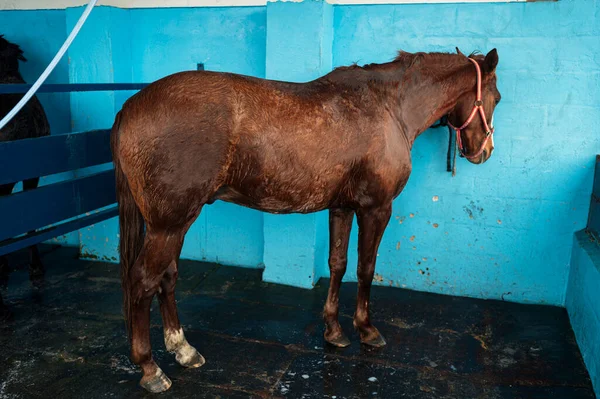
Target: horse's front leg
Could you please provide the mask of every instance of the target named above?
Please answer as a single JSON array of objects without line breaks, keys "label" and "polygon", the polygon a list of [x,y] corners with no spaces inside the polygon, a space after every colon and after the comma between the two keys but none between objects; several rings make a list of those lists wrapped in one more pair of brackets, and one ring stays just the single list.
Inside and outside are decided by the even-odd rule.
[{"label": "horse's front leg", "polygon": [[[6,256],[2,255],[0,258],[0,282],[3,284],[7,284],[10,272],[8,260]],[[0,196],[10,195],[12,192],[15,185],[16,184],[12,183],[7,184],[0,184]]]},{"label": "horse's front leg", "polygon": [[[10,270],[8,260],[6,256],[2,255],[0,257],[0,284],[7,284],[9,276]],[[0,293],[0,321],[9,320],[11,313],[4,303]],[[0,185],[0,196],[6,195],[10,195],[14,187],[14,184],[6,184]]]},{"label": "horse's front leg", "polygon": [[2,296],[0,293],[0,322],[5,321],[11,318],[12,315],[9,309],[5,306],[3,302]]},{"label": "horse's front leg", "polygon": [[323,312],[323,317],[325,322],[326,328],[324,335],[325,340],[334,346],[343,347],[350,345],[350,341],[344,333],[340,326],[338,318],[339,308],[339,292],[342,279],[346,271],[348,245],[354,214],[352,210],[331,209],[329,213],[329,226],[330,234],[329,253],[330,285],[327,300]]},{"label": "horse's front leg", "polygon": [[[0,284],[3,285],[8,282],[9,271],[9,267],[8,260],[6,256],[0,256]],[[0,292],[0,322],[8,320],[11,316],[11,313],[4,303],[2,298],[2,294]]]},{"label": "horse's front leg", "polygon": [[361,342],[368,345],[378,347],[384,346],[386,343],[384,339],[377,329],[371,324],[369,316],[369,309],[370,293],[375,267],[377,251],[382,237],[391,215],[392,206],[391,202],[380,207],[357,210],[357,218],[359,229],[359,238],[358,247],[359,257],[357,274],[358,278],[358,285],[357,306],[353,321],[354,326],[359,332],[361,338]]},{"label": "horse's front leg", "polygon": [[[34,246],[29,247],[30,257],[30,262],[29,269],[30,279],[34,284],[39,284],[42,280],[45,273],[44,266],[41,259],[37,245],[32,245]],[[34,179],[23,180],[23,190],[25,191],[32,190],[38,187],[39,182],[39,178],[32,178]]]}]

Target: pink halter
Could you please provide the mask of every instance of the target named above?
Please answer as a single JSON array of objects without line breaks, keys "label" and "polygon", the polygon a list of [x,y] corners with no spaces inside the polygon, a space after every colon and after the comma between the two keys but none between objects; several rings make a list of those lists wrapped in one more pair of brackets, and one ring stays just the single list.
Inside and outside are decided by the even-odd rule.
[{"label": "pink halter", "polygon": [[[483,106],[481,95],[481,83],[482,79],[480,65],[474,60],[470,58],[468,59],[475,65],[477,72],[477,97],[472,111],[466,122],[461,126],[457,128],[448,121],[449,126],[456,131],[456,140],[461,154],[466,158],[471,159],[479,157],[483,152],[487,142],[491,138],[494,131],[494,126],[488,126],[486,115]],[[460,133],[472,122],[477,112],[479,112],[485,128],[485,138],[478,151],[474,154],[470,155],[466,155],[464,151]]]}]

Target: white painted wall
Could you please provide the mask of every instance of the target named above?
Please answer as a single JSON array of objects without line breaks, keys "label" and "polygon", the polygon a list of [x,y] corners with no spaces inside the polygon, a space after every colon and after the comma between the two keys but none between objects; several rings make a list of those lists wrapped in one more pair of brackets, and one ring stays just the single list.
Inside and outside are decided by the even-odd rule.
[{"label": "white painted wall", "polygon": [[[230,6],[264,6],[267,1],[279,1],[277,0],[100,0],[97,5],[111,6],[123,8],[157,8],[180,7],[207,7]],[[86,5],[89,2],[85,0],[0,0],[0,10],[21,10],[44,9],[63,9],[69,7],[73,7]],[[357,5],[362,4],[411,4],[434,3],[485,3],[498,2],[502,3],[515,2],[524,2],[528,0],[325,0],[330,3],[335,4]],[[303,1],[301,0],[283,0],[286,1]]]}]

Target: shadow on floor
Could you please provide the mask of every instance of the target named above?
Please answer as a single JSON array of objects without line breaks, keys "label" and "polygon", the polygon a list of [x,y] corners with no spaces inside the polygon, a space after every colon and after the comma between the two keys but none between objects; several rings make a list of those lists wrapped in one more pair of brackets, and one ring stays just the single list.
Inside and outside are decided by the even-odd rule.
[{"label": "shadow on floor", "polygon": [[[152,341],[154,357],[173,382],[172,388],[160,397],[255,398],[487,398],[595,398],[590,382],[565,311],[561,308],[446,296],[385,287],[374,287],[372,294],[372,319],[389,344],[380,350],[362,347],[352,329],[356,284],[344,283],[341,295],[341,323],[353,342],[348,349],[334,349],[324,345],[321,312],[329,281],[322,279],[313,291],[262,283],[260,270],[225,267],[206,263],[181,261],[177,294],[179,313],[189,342],[205,356],[207,363],[202,368],[189,370],[179,367],[172,356],[165,352],[159,311],[156,302],[152,309]],[[0,326],[0,398],[97,397],[150,397],[137,386],[141,374],[128,358],[129,351],[121,311],[121,298],[118,265],[78,260],[72,248],[43,247],[43,259],[47,269],[45,284],[35,289],[29,281],[24,257],[20,253],[10,258],[15,269],[2,293],[14,314],[12,321]]]}]

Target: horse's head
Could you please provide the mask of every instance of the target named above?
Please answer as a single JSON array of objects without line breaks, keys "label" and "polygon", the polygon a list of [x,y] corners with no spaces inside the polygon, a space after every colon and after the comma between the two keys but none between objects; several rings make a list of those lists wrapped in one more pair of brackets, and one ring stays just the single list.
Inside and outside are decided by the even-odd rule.
[{"label": "horse's head", "polygon": [[4,74],[7,73],[17,73],[19,69],[19,61],[27,61],[25,57],[23,56],[23,52],[18,45],[11,43],[2,36],[4,35],[0,35],[0,73]]},{"label": "horse's head", "polygon": [[495,72],[498,61],[498,55],[496,49],[492,49],[486,56],[470,56],[469,60],[473,63],[473,73],[466,78],[471,81],[477,75],[477,85],[475,89],[470,90],[459,98],[456,105],[448,115],[448,121],[450,125],[457,133],[457,142],[462,156],[466,157],[471,162],[477,164],[484,163],[491,155],[494,149],[493,134],[493,112],[501,97],[496,85],[496,76]]}]

